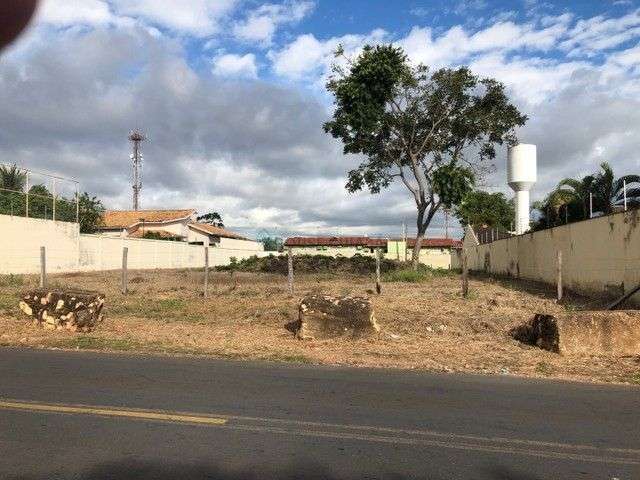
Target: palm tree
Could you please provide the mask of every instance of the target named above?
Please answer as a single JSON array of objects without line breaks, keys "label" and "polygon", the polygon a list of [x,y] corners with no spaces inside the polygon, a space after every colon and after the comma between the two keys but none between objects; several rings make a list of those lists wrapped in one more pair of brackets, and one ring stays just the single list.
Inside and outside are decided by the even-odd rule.
[{"label": "palm tree", "polygon": [[625,187],[626,189],[627,206],[640,206],[640,175],[626,175],[616,179],[611,167],[606,161],[600,164],[600,170],[594,179],[593,189],[594,199],[594,207],[599,211],[606,215],[612,213],[615,207],[624,205]]},{"label": "palm tree", "polygon": [[591,175],[587,175],[580,180],[569,178],[561,180],[555,190],[550,193],[546,202],[548,208],[552,209],[557,216],[562,206],[568,211],[577,209],[581,214],[582,219],[588,218],[589,214],[589,207],[590,195],[595,181],[595,177]]},{"label": "palm tree", "polygon": [[23,191],[26,183],[26,173],[20,169],[15,164],[10,167],[4,165],[0,165],[0,188],[21,192]]}]

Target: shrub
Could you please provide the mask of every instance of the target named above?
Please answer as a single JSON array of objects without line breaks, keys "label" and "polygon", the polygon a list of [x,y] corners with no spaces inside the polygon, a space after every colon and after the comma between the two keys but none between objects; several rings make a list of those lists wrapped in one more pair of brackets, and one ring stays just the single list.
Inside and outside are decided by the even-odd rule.
[{"label": "shrub", "polygon": [[404,269],[400,270],[393,271],[386,273],[383,277],[384,282],[408,282],[415,283],[420,282],[432,277],[431,272],[420,269],[416,271],[412,269]]}]

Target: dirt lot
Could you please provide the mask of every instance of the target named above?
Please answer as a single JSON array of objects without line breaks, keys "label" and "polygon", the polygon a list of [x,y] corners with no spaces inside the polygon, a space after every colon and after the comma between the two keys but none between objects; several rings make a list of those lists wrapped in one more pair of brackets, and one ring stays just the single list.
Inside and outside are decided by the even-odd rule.
[{"label": "dirt lot", "polygon": [[[209,299],[201,296],[202,271],[130,271],[130,293],[124,297],[119,291],[119,272],[109,272],[50,276],[50,286],[69,287],[99,290],[107,294],[106,318],[96,331],[86,334],[44,330],[33,325],[17,310],[18,294],[36,285],[36,277],[0,277],[0,345],[186,354],[203,354],[229,358],[418,369],[438,371],[536,376],[590,381],[640,383],[640,356],[621,357],[601,356],[582,357],[562,356],[518,343],[507,335],[508,330],[538,312],[558,312],[568,309],[596,308],[597,303],[574,296],[560,306],[553,300],[553,291],[533,284],[478,278],[471,279],[469,299],[461,298],[459,277],[455,275],[433,275],[418,283],[384,282],[382,296],[373,295],[373,282],[369,276],[300,275],[296,276],[296,297],[289,298],[286,291],[286,277],[274,274],[217,272],[211,274]],[[378,337],[364,340],[298,341],[282,326],[297,317],[297,300],[303,293],[320,293],[370,295],[375,305],[376,317],[383,330]]]}]

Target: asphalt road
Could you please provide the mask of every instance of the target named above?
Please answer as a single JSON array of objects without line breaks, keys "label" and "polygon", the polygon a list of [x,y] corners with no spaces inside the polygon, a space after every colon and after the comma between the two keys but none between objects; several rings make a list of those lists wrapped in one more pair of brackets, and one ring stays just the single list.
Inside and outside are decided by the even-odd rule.
[{"label": "asphalt road", "polygon": [[536,479],[640,479],[640,388],[603,386],[497,377],[428,374],[413,372],[252,363],[189,358],[150,357],[73,352],[0,349],[0,479],[164,480],[192,479],[402,479],[406,478],[531,480]]}]

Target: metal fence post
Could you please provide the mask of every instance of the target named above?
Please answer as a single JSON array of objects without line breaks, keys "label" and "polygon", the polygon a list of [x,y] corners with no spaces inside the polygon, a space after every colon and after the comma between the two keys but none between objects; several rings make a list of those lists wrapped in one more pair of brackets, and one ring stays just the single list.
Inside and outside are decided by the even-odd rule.
[{"label": "metal fence post", "polygon": [[466,251],[462,250],[462,294],[465,299],[468,295],[468,260]]},{"label": "metal fence post", "polygon": [[46,251],[45,246],[41,246],[40,249],[40,287],[42,288],[46,288]]},{"label": "metal fence post", "polygon": [[204,250],[204,257],[205,261],[204,272],[204,298],[208,298],[208,291],[209,269],[209,247],[205,245]]},{"label": "metal fence post", "polygon": [[288,247],[288,287],[289,295],[293,297],[294,291],[294,281],[293,260],[292,247]]},{"label": "metal fence post", "polygon": [[25,202],[26,206],[25,215],[28,219],[29,215],[29,173],[27,170],[25,177]]},{"label": "metal fence post", "polygon": [[376,291],[379,295],[381,292],[381,249],[377,247],[375,256],[376,262]]},{"label": "metal fence post", "polygon": [[76,190],[75,194],[76,204],[76,223],[79,223],[80,206],[79,205],[79,191],[77,183],[76,185]]},{"label": "metal fence post", "polygon": [[563,297],[563,291],[562,268],[562,252],[560,249],[557,253],[557,301],[561,301]]},{"label": "metal fence post", "polygon": [[127,270],[128,254],[128,247],[123,247],[122,256],[121,284],[121,288],[122,294],[126,294],[127,292],[128,274]]},{"label": "metal fence post", "polygon": [[53,208],[52,213],[52,220],[55,221],[56,219],[56,183],[54,178],[52,181],[52,200],[53,200],[52,204]]}]

